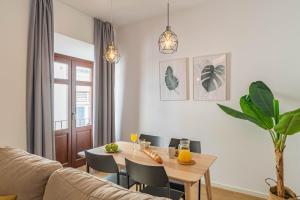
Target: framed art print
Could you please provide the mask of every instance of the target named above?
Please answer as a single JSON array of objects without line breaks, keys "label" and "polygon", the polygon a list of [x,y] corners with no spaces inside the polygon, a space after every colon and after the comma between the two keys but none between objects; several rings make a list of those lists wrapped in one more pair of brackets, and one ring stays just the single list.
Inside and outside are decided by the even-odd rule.
[{"label": "framed art print", "polygon": [[226,94],[227,88],[227,54],[217,54],[219,55],[202,56],[193,58],[193,83],[194,87],[193,90],[194,96],[194,100],[226,100],[227,98]]},{"label": "framed art print", "polygon": [[160,87],[160,97],[162,101],[178,101],[187,100],[188,98],[188,85],[187,70],[188,60],[187,58],[183,58],[181,59],[177,59],[165,61],[161,61],[159,65]]}]

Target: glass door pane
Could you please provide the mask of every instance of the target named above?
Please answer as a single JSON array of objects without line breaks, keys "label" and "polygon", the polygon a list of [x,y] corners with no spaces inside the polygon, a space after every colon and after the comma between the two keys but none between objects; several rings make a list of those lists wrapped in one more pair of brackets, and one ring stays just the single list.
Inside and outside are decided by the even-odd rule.
[{"label": "glass door pane", "polygon": [[91,82],[92,82],[92,69],[87,67],[77,66],[76,67],[76,81]]},{"label": "glass door pane", "polygon": [[59,84],[55,83],[54,86],[54,126],[55,130],[69,129],[68,128],[68,111],[69,113],[68,104],[68,85],[64,84]]},{"label": "glass door pane", "polygon": [[68,64],[59,62],[54,62],[54,79],[68,79]]},{"label": "glass door pane", "polygon": [[81,127],[91,125],[92,115],[92,86],[85,86],[77,85],[76,88],[76,127]]}]

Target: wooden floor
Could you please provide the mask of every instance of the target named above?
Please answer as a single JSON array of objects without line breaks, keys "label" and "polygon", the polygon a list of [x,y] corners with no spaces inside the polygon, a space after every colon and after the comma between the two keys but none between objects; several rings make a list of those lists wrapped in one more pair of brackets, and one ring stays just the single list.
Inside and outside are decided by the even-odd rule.
[{"label": "wooden floor", "polygon": [[[264,200],[261,198],[255,197],[239,193],[226,190],[218,188],[213,187],[212,191],[213,199],[216,200]],[[201,200],[207,200],[206,195],[205,187],[206,186],[202,185],[202,189]]]},{"label": "wooden floor", "polygon": [[[212,191],[213,195],[213,200],[264,200],[261,198],[259,198],[243,194],[226,190],[218,188],[213,187]],[[107,174],[99,172],[96,172],[91,170],[91,174],[92,174],[100,178],[102,178],[106,176]],[[207,200],[206,195],[205,185],[202,185],[202,189],[201,200]],[[85,166],[83,167],[77,168],[83,171],[86,171]],[[132,187],[131,190],[135,190],[135,187]]]}]

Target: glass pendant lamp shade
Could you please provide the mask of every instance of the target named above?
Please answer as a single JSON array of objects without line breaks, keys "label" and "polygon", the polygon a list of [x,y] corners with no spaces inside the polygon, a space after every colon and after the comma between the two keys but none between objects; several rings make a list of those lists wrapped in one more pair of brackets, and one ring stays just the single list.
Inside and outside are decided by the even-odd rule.
[{"label": "glass pendant lamp shade", "polygon": [[169,23],[169,2],[168,0],[167,13],[167,23],[166,30],[160,35],[158,43],[159,47],[159,51],[164,54],[171,54],[176,52],[178,47],[178,39],[176,34],[172,31],[170,26]]},{"label": "glass pendant lamp shade", "polygon": [[108,45],[105,52],[104,58],[110,63],[118,63],[120,59],[120,54],[118,50],[112,41],[109,45],[108,43]]},{"label": "glass pendant lamp shade", "polygon": [[[105,51],[104,58],[110,63],[118,63],[120,59],[120,54],[116,46],[113,41],[114,41],[112,38],[110,43],[108,43],[108,44]],[[113,13],[112,6],[112,0],[111,1],[111,24],[114,24],[112,23],[113,19],[112,14]],[[114,34],[114,30],[112,27],[112,31],[113,33],[111,34]]]},{"label": "glass pendant lamp shade", "polygon": [[161,34],[159,38],[159,51],[164,54],[171,54],[177,51],[178,45],[178,39],[176,34],[172,31],[171,30],[170,26],[167,26],[166,31]]}]

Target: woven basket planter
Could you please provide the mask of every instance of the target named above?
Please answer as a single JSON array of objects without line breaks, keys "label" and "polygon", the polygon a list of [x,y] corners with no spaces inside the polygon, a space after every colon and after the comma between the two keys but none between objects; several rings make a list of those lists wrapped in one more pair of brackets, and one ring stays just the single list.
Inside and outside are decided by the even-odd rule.
[{"label": "woven basket planter", "polygon": [[271,186],[271,184],[267,181],[271,181],[270,180],[274,182],[275,184],[276,182],[276,181],[272,179],[269,178],[265,180],[266,184],[270,187],[269,193],[269,197],[268,200],[299,200],[299,196],[296,195],[290,188],[286,187],[285,188],[285,198],[278,197],[277,194],[277,186]]}]

